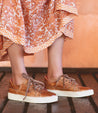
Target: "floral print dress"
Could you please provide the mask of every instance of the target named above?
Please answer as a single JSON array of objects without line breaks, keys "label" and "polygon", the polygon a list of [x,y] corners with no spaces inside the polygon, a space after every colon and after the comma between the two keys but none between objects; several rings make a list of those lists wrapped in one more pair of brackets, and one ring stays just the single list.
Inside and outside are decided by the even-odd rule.
[{"label": "floral print dress", "polygon": [[34,55],[34,53],[38,52],[48,47],[58,38],[63,34],[68,37],[71,38],[73,38],[73,22],[74,20],[73,19],[75,15],[78,15],[78,13],[76,5],[75,0],[0,0],[0,61],[9,59],[8,58],[8,56],[7,49],[14,43],[20,44],[23,46],[24,50],[24,55]]}]

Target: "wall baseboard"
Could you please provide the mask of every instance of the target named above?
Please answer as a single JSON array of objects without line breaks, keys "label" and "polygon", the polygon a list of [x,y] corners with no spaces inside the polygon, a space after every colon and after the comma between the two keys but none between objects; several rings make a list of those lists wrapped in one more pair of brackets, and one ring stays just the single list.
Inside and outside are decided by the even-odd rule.
[{"label": "wall baseboard", "polygon": [[[63,72],[66,73],[79,73],[77,72],[82,73],[98,73],[98,68],[63,68]],[[46,67],[40,67],[42,68],[38,67],[26,67],[27,71],[27,72],[40,73],[47,73],[48,68]],[[0,71],[11,72],[11,67],[0,67]]]}]

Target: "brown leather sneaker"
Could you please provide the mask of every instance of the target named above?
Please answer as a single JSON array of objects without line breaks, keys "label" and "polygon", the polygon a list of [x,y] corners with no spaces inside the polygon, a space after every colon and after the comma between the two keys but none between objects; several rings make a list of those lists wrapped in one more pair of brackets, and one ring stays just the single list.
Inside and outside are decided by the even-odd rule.
[{"label": "brown leather sneaker", "polygon": [[76,79],[74,79],[70,77],[66,74],[63,74],[57,81],[52,83],[48,81],[48,79],[46,75],[45,78],[45,83],[47,90],[57,94],[59,96],[74,97],[83,97],[93,95],[94,93],[93,89],[92,89],[88,87],[84,87],[79,85],[75,80]]},{"label": "brown leather sneaker", "polygon": [[47,91],[47,89],[45,89],[45,87],[44,83],[33,79],[33,78],[29,76],[24,73],[23,72],[22,76],[27,79],[27,82],[24,83],[20,85],[16,85],[12,83],[12,80],[10,80],[8,94],[8,99],[19,101],[22,101],[32,103],[50,103],[58,101],[58,96],[55,96],[57,95],[51,92]]}]

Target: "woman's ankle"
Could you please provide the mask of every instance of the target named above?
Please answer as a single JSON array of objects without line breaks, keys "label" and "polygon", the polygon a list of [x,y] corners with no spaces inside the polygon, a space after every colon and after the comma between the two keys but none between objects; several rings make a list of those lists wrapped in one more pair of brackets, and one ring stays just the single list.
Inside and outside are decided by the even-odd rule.
[{"label": "woman's ankle", "polygon": [[48,72],[47,77],[47,78],[49,82],[53,82],[57,81],[60,76],[63,75],[63,72],[55,74],[49,74]]},{"label": "woman's ankle", "polygon": [[[12,72],[12,80],[15,85],[20,85],[27,81],[22,75],[22,73],[14,74]],[[26,74],[27,74],[27,73],[26,72]]]}]

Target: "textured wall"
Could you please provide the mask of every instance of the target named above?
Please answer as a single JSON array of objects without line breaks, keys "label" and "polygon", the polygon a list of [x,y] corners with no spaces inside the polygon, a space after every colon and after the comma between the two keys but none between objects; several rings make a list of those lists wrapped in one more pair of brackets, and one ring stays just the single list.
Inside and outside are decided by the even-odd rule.
[{"label": "textured wall", "polygon": [[[76,68],[83,67],[97,67],[98,69],[98,0],[77,0],[77,1],[79,16],[75,17],[75,25],[74,38],[72,39],[66,39],[65,44],[64,42],[63,55],[63,67],[78,67]],[[48,62],[47,61],[47,49],[46,49],[42,51],[38,53],[37,53],[33,56],[31,56],[25,57],[25,66],[30,67],[47,67]],[[10,66],[10,63],[8,62],[0,62],[0,66]]]},{"label": "textured wall", "polygon": [[77,0],[77,3],[79,7],[79,16],[75,18],[75,26],[74,39],[69,41],[70,40],[67,40],[64,46],[64,48],[63,63],[64,67],[98,67],[98,1],[96,0]]}]

